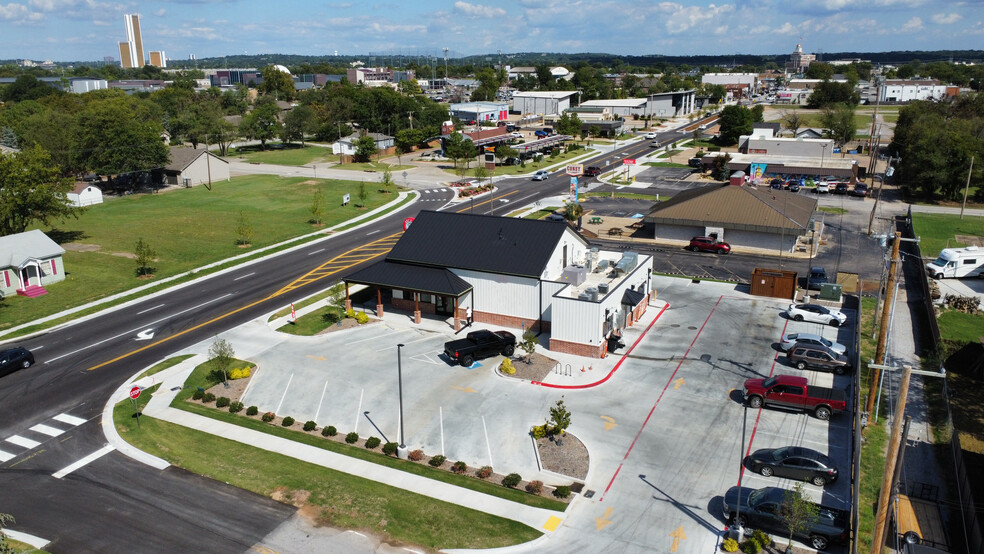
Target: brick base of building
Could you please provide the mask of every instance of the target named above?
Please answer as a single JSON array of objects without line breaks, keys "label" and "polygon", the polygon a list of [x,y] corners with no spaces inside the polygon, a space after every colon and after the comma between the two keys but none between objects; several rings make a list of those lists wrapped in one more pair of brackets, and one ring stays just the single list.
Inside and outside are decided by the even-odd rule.
[{"label": "brick base of building", "polygon": [[549,332],[551,327],[549,321],[543,321],[541,329],[539,320],[478,311],[473,311],[473,321],[498,326],[518,329],[523,328],[531,330],[536,333],[543,332]]},{"label": "brick base of building", "polygon": [[607,344],[605,341],[598,345],[585,344],[559,340],[551,338],[549,346],[550,351],[576,355],[584,357],[599,358],[605,357]]}]

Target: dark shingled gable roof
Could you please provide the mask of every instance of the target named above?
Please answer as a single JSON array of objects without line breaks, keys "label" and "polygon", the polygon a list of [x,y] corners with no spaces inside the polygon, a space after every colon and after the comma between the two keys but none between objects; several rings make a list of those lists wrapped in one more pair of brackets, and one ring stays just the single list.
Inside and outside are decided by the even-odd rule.
[{"label": "dark shingled gable roof", "polygon": [[448,270],[438,268],[417,266],[408,264],[390,262],[385,260],[376,263],[345,277],[345,282],[417,291],[442,295],[458,296],[472,289],[471,285]]},{"label": "dark shingled gable roof", "polygon": [[[568,228],[566,222],[522,219],[484,215],[430,211],[421,211],[408,229],[387,256],[386,261],[442,268],[451,268],[520,276],[539,279],[550,257]],[[586,245],[586,241],[578,237]]]}]

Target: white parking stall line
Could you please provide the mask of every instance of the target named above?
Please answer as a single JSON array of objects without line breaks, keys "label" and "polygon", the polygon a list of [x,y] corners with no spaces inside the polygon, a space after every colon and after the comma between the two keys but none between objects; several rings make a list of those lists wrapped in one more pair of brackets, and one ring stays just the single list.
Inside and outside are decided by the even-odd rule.
[{"label": "white parking stall line", "polygon": [[489,466],[494,467],[492,459],[492,454],[488,436],[486,424],[484,416],[482,416],[483,429],[485,436],[487,448],[489,459]]},{"label": "white parking stall line", "polygon": [[32,449],[40,445],[41,443],[18,435],[14,435],[6,439],[6,441],[28,449]]},{"label": "white parking stall line", "polygon": [[362,407],[364,392],[364,387],[360,392],[360,398],[356,415],[355,423],[352,431],[357,433],[358,424],[360,420],[362,413],[361,407]]},{"label": "white parking stall line", "polygon": [[319,402],[315,417],[314,416],[314,421],[318,421],[320,413],[321,407],[323,405],[323,401],[326,393],[328,381],[326,381]]},{"label": "white parking stall line", "polygon": [[42,424],[38,424],[28,429],[33,431],[53,437],[59,436],[66,431],[61,429]]},{"label": "white parking stall line", "polygon": [[81,468],[116,449],[110,445],[106,445],[101,449],[60,470],[52,475],[55,479],[60,479],[76,470]]},{"label": "white parking stall line", "polygon": [[285,388],[281,399],[274,413],[279,414],[283,403],[285,399],[288,390],[293,378],[294,374],[292,372]]},{"label": "white parking stall line", "polygon": [[440,433],[441,445],[441,454],[444,455],[445,453],[444,437],[443,420],[443,407],[439,406]]},{"label": "white parking stall line", "polygon": [[0,450],[0,463],[5,462],[15,457],[17,455]]},{"label": "white parking stall line", "polygon": [[53,417],[55,420],[75,426],[83,424],[86,420],[68,414],[59,414]]}]

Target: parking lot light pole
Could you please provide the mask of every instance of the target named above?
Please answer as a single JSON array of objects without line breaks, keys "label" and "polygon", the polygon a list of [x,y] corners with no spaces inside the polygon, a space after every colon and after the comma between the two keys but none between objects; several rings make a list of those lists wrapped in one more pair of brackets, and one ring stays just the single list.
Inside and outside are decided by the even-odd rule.
[{"label": "parking lot light pole", "polygon": [[402,378],[401,355],[401,349],[405,345],[401,343],[397,345],[398,361],[398,381],[399,399],[400,421],[400,443],[397,450],[397,455],[399,459],[408,459],[408,450],[405,444],[402,393]]}]

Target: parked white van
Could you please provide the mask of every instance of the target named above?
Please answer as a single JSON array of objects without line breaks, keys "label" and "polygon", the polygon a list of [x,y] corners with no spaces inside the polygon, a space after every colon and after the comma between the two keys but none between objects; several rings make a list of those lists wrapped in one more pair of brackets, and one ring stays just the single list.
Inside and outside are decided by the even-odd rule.
[{"label": "parked white van", "polygon": [[928,274],[936,279],[949,278],[966,278],[971,277],[984,278],[984,250],[976,246],[969,246],[964,248],[947,248],[942,250],[938,258],[925,266]]}]

